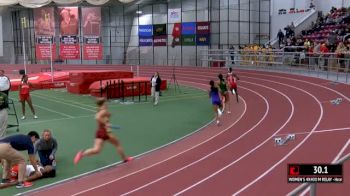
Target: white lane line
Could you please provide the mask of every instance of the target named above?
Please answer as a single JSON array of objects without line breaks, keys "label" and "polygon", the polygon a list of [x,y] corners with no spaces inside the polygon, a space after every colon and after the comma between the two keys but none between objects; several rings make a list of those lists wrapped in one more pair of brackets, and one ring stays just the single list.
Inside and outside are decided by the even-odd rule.
[{"label": "white lane line", "polygon": [[282,130],[289,122],[294,114],[294,105],[290,98],[285,94],[275,89],[266,86],[251,82],[243,81],[246,83],[248,83],[272,90],[280,94],[286,98],[289,102],[291,106],[292,110],[289,116],[289,117],[283,125],[274,133],[264,141],[252,149],[248,152],[243,155],[224,167],[220,169],[208,176],[197,182],[174,194],[174,196],[176,196],[182,194],[187,191],[215,176],[231,166],[235,164],[244,158],[251,154],[267,142],[271,140],[274,136],[276,134]]},{"label": "white lane line", "polygon": [[242,88],[252,92],[256,94],[261,98],[263,99],[265,103],[267,108],[264,115],[263,116],[260,120],[247,131],[234,140],[221,147],[197,160],[178,169],[170,173],[141,186],[123,194],[120,195],[123,196],[133,193],[142,189],[157,182],[177,173],[183,170],[200,162],[204,160],[218,152],[226,148],[232,144],[236,142],[252,131],[259,125],[264,121],[270,110],[270,107],[268,102],[266,98],[260,94],[247,88],[241,87]]},{"label": "white lane line", "polygon": [[254,180],[236,192],[232,195],[237,195],[247,189],[258,181],[264,177],[275,168],[284,161],[293,153],[303,144],[307,141],[307,140],[312,134],[316,129],[321,122],[322,117],[323,119],[324,110],[323,112],[323,107],[321,103],[314,95],[303,89],[298,88],[291,85],[286,84],[278,82],[268,80],[264,79],[260,79],[254,78],[258,80],[268,81],[290,87],[297,89],[298,89],[311,96],[318,104],[320,108],[320,114],[319,118],[317,122],[314,126],[309,134],[295,147],[281,159],[271,167],[258,177]]},{"label": "white lane line", "polygon": [[[50,111],[50,112],[62,115],[63,116],[70,118],[74,118],[75,117],[64,113],[63,113],[50,109],[46,107],[35,104],[32,105],[39,108],[40,108],[44,110]],[[19,101],[17,99],[13,99],[15,101]]]},{"label": "white lane line", "polygon": [[51,122],[65,120],[75,119],[82,118],[92,117],[95,115],[86,115],[82,116],[69,117],[65,118],[59,118],[47,120],[37,120],[29,122],[21,122],[20,126],[21,125],[26,125],[37,124]]},{"label": "white lane line", "polygon": [[[331,129],[317,130],[313,132],[313,134],[319,133],[332,132],[342,131],[349,130],[350,132],[350,127],[346,127],[342,128],[337,128]],[[302,135],[311,133],[312,132],[289,132],[291,133],[281,134],[276,135],[276,137],[283,136],[285,136],[292,133],[296,135]]]},{"label": "white lane line", "polygon": [[[31,94],[34,96],[38,98],[43,99],[47,101],[50,101],[65,105],[71,106],[77,108],[92,112],[96,112],[96,109],[92,110],[94,109],[88,109],[90,108],[83,107],[76,105],[68,103],[63,100],[59,100],[59,99],[47,96],[38,95],[34,94]],[[51,99],[46,99],[49,98]],[[46,98],[44,97],[48,97]],[[54,100],[55,99],[57,100]],[[60,101],[57,101],[58,100]]]}]

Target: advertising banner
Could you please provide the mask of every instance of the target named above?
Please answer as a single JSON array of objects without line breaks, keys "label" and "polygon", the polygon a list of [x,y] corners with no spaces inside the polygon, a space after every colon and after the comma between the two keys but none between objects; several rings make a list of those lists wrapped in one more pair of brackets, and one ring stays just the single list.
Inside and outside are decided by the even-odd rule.
[{"label": "advertising banner", "polygon": [[157,24],[153,25],[153,35],[156,36],[163,35],[167,35],[167,33],[166,24]]},{"label": "advertising banner", "polygon": [[139,36],[152,36],[153,34],[153,25],[139,25]]},{"label": "advertising banner", "polygon": [[195,35],[196,33],[196,23],[194,22],[184,22],[186,23],[182,23],[182,35]]},{"label": "advertising banner", "polygon": [[162,35],[158,36],[154,36],[153,39],[153,45],[156,46],[166,46],[167,42],[167,35]]},{"label": "advertising banner", "polygon": [[153,37],[151,36],[140,36],[139,39],[139,46],[152,46],[153,44]]},{"label": "advertising banner", "polygon": [[193,35],[182,35],[181,40],[182,38],[182,45],[185,46],[194,46],[196,42],[195,37],[197,36]]},{"label": "advertising banner", "polygon": [[206,46],[210,44],[210,34],[202,35],[199,34],[199,36],[197,33],[196,38],[196,42],[198,46]]},{"label": "advertising banner", "polygon": [[208,22],[197,22],[197,26],[196,30],[197,34],[210,34],[210,23]]}]

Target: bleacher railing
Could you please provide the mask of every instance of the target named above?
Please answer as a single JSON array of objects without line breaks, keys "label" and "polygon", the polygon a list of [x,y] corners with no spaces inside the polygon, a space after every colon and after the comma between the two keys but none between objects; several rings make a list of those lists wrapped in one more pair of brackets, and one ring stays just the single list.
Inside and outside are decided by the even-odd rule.
[{"label": "bleacher railing", "polygon": [[[255,51],[253,50],[240,50],[218,49],[201,50],[201,62],[203,67],[236,67],[244,69],[258,69],[273,71],[285,72],[304,75],[321,78],[344,83],[350,83],[350,52],[348,51],[341,56],[336,53],[309,53],[301,51],[302,52],[286,52],[283,50],[277,50],[267,49]],[[286,51],[294,51],[301,47],[288,47]]]}]

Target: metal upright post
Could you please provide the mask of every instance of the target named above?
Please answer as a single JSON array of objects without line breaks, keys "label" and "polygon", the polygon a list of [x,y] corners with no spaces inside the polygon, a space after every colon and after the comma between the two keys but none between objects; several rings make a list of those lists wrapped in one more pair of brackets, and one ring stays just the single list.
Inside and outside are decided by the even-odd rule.
[{"label": "metal upright post", "polygon": [[24,42],[25,37],[24,34],[24,30],[26,27],[27,26],[26,21],[26,17],[22,17],[21,20],[21,22],[22,26],[21,24],[22,36],[22,42],[23,58],[23,62],[25,73],[26,75],[27,73],[26,57],[25,45],[25,40]]}]

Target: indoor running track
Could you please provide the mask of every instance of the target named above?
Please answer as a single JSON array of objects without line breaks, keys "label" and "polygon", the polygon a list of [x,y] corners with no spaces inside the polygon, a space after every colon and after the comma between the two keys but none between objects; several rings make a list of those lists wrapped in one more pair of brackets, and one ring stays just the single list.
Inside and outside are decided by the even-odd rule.
[{"label": "indoor running track", "polygon": [[[349,118],[350,110],[350,86],[342,84],[334,85],[326,80],[279,73],[240,70],[235,72],[240,76],[239,86],[240,102],[236,103],[231,95],[231,107],[232,113],[223,115],[220,126],[216,126],[214,122],[200,131],[180,141],[142,156],[129,163],[119,165],[94,174],[75,179],[30,193],[36,195],[47,195],[51,193],[58,195],[188,195],[285,195],[300,185],[296,183],[287,183],[287,163],[329,163],[333,162],[350,152],[349,142],[350,136],[350,122]],[[214,68],[210,69],[204,68],[176,67],[175,72],[177,81],[181,84],[197,87],[207,91],[209,79],[217,80],[217,73],[226,73],[226,69]],[[339,195],[350,194],[350,187],[346,183],[350,176],[348,171],[350,164],[345,162],[343,169],[345,182],[341,184],[318,184],[317,189],[317,195]],[[140,67],[140,73],[144,76],[150,76],[157,70],[162,78],[166,78],[171,83],[173,68],[169,67]],[[296,133],[296,139],[283,146],[275,146],[273,138],[277,136],[284,136],[290,133]],[[342,97],[343,101],[340,105],[331,105],[330,100]],[[126,66],[119,68],[130,69]]]}]

